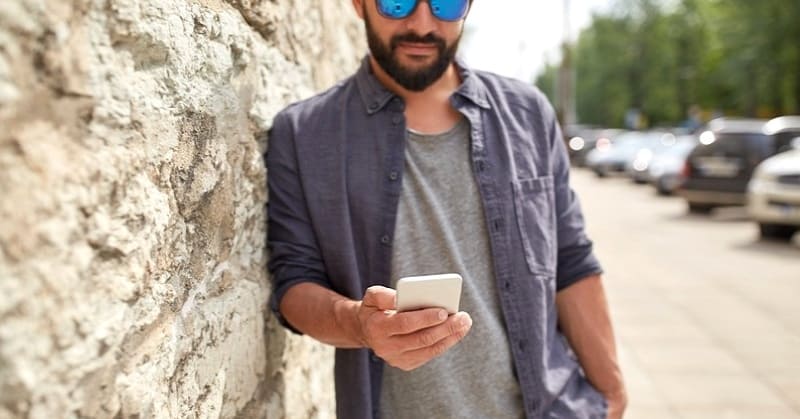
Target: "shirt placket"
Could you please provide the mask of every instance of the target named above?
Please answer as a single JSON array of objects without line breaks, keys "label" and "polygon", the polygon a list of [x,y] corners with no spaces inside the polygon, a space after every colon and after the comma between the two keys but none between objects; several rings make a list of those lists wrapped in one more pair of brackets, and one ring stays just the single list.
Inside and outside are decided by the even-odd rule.
[{"label": "shirt placket", "polygon": [[[496,284],[501,305],[506,321],[510,347],[518,370],[520,387],[527,417],[538,417],[540,404],[535,395],[540,394],[542,390],[536,380],[537,373],[534,369],[523,329],[525,325],[524,317],[525,313],[521,306],[521,296],[514,291],[513,268],[508,232],[509,221],[505,219],[505,203],[499,193],[498,177],[502,168],[497,167],[497,158],[494,162],[486,151],[486,130],[480,108],[464,104],[459,110],[470,121],[472,142],[471,153],[473,170],[482,200],[488,229],[496,277]],[[533,319],[527,319],[529,323]]]},{"label": "shirt placket", "polygon": [[[405,107],[401,99],[394,97],[375,117],[380,118],[378,126],[384,127],[385,136],[383,140],[387,141],[386,154],[384,158],[383,186],[382,199],[382,229],[378,240],[380,248],[379,253],[380,263],[376,264],[372,278],[368,279],[372,284],[391,287],[391,254],[399,202],[402,191],[402,181],[404,165],[406,126],[404,111]],[[370,372],[372,383],[372,418],[380,418],[380,398],[383,369],[383,361],[370,350]]]}]

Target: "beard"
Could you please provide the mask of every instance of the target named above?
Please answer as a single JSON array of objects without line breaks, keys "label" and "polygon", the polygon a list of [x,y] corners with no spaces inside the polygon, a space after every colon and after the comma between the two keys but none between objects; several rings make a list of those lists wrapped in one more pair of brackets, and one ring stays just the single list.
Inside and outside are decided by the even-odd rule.
[{"label": "beard", "polygon": [[[444,39],[431,33],[421,36],[410,32],[393,36],[387,45],[383,43],[375,32],[365,10],[364,19],[368,44],[371,54],[380,67],[396,82],[405,89],[416,92],[423,91],[440,78],[454,60],[457,50],[461,35],[453,44],[448,46]],[[414,69],[401,65],[395,54],[396,48],[402,42],[427,44],[435,46],[438,53],[434,62],[424,67]]]}]

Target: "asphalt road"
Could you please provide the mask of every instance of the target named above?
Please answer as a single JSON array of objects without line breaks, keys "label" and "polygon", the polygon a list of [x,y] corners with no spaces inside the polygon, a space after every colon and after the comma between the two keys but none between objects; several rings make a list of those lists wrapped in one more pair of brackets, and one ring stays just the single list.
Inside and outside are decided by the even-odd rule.
[{"label": "asphalt road", "polygon": [[588,229],[605,270],[604,276],[617,336],[621,360],[629,389],[630,403],[626,419],[686,418],[696,419],[771,418],[800,418],[800,234],[795,235],[793,243],[775,243],[759,241],[756,224],[748,221],[742,207],[716,211],[709,216],[689,215],[681,198],[656,196],[652,187],[634,184],[625,178],[598,179],[587,170],[573,169],[572,183],[582,202]]}]

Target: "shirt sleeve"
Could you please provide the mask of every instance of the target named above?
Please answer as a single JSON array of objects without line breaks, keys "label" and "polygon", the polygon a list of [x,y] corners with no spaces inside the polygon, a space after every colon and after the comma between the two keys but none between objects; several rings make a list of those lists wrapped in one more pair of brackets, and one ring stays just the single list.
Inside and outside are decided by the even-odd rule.
[{"label": "shirt sleeve", "polygon": [[292,286],[305,282],[313,282],[327,288],[331,288],[311,220],[300,174],[295,144],[295,137],[289,117],[283,113],[275,117],[272,129],[268,135],[268,148],[265,159],[267,170],[268,199],[267,208],[267,245],[269,253],[268,269],[273,287],[270,299],[270,307],[280,323],[299,335],[301,332],[291,326],[281,314],[279,310],[281,299]]},{"label": "shirt sleeve", "polygon": [[568,156],[560,128],[554,115],[550,120],[549,127],[550,139],[553,153],[557,227],[557,236],[558,248],[556,286],[559,291],[589,276],[602,273],[602,267],[593,253],[593,242],[586,236],[584,219],[578,197],[569,185],[569,172],[570,166]]}]

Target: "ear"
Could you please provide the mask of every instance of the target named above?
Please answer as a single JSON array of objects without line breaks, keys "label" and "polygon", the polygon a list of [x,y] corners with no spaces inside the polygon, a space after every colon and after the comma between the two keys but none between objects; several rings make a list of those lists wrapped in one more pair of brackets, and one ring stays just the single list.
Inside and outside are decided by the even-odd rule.
[{"label": "ear", "polygon": [[364,19],[364,6],[363,1],[365,0],[352,0],[353,6],[355,9],[357,13],[362,20]]}]

